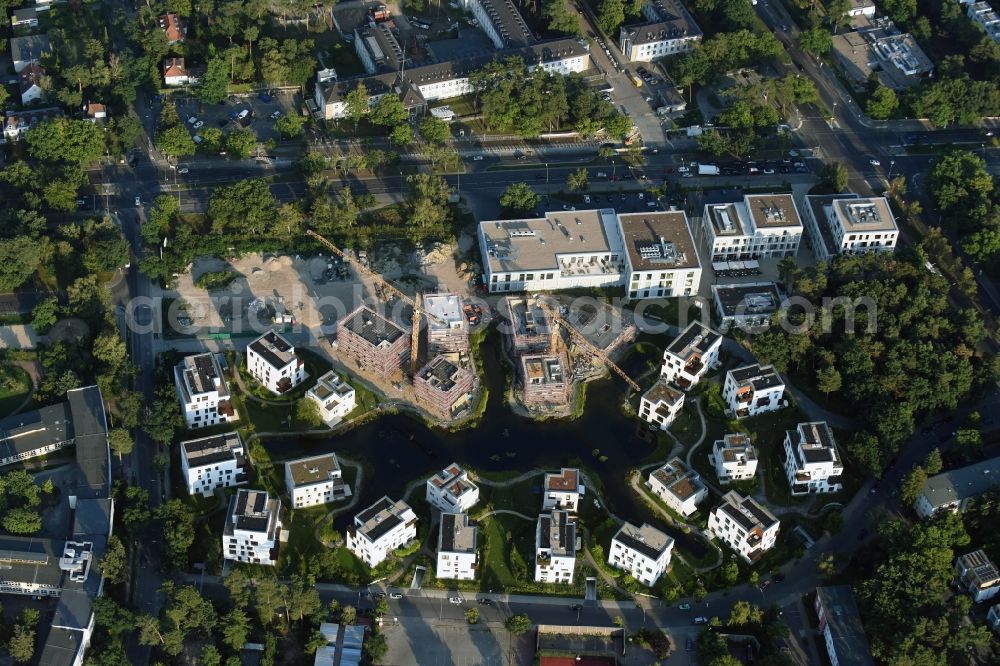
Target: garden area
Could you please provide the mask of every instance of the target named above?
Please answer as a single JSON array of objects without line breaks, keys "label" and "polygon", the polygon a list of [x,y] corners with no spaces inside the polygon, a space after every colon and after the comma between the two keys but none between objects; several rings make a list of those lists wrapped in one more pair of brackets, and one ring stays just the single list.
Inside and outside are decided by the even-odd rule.
[{"label": "garden area", "polygon": [[10,415],[22,405],[32,390],[32,382],[28,372],[18,365],[8,363],[0,364],[0,419]]}]

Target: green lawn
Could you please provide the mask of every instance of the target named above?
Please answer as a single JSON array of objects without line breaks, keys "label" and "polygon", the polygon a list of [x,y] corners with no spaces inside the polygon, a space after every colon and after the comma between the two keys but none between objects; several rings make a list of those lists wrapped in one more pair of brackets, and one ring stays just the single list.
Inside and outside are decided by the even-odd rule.
[{"label": "green lawn", "polygon": [[779,505],[790,506],[802,506],[811,500],[807,497],[792,497],[781,461],[785,431],[795,428],[797,424],[809,420],[795,405],[785,409],[745,419],[740,423],[750,435],[752,443],[757,447],[759,459],[758,474],[765,474],[767,500]]},{"label": "green lawn", "polygon": [[508,515],[496,515],[479,522],[480,538],[484,545],[481,551],[481,585],[483,589],[509,590],[516,589],[522,581],[533,575],[533,533],[534,523]]},{"label": "green lawn", "polygon": [[485,485],[480,487],[480,500],[479,507],[484,508],[488,505],[492,505],[496,509],[502,509],[515,511],[531,516],[537,515],[541,507],[541,493],[536,491],[540,489],[543,477],[540,475],[511,486],[501,487],[493,487]]},{"label": "green lawn", "polygon": [[13,365],[2,365],[0,369],[0,418],[11,415],[24,401],[31,389],[31,379],[27,372],[19,366]]}]

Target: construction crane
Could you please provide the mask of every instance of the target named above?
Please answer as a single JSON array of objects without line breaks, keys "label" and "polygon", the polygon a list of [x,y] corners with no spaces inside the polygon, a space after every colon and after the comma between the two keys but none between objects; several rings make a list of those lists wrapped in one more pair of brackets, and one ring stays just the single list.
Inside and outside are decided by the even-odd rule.
[{"label": "construction crane", "polygon": [[631,388],[637,392],[641,391],[640,386],[632,379],[600,349],[587,340],[585,336],[564,320],[540,298],[536,298],[535,302],[541,308],[552,323],[561,327],[569,333],[570,337],[582,347],[599,358],[608,368],[620,376]]},{"label": "construction crane", "polygon": [[368,268],[340,249],[327,239],[312,230],[306,230],[307,234],[315,239],[337,256],[347,262],[360,273],[372,279],[381,290],[383,294],[388,292],[410,306],[413,311],[411,333],[410,374],[415,376],[417,369],[419,342],[419,326],[421,314],[440,322],[438,318],[422,310],[420,294],[417,294],[416,300],[410,297],[389,282],[378,273]]}]

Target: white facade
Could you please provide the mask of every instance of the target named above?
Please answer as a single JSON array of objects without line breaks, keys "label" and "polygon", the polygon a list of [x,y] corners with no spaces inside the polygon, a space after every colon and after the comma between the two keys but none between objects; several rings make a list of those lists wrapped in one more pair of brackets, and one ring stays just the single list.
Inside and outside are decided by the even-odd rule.
[{"label": "white facade", "polygon": [[723,399],[734,416],[739,419],[755,416],[768,412],[778,410],[784,407],[783,397],[785,389],[785,385],[782,379],[772,366],[763,366],[756,364],[727,371],[722,393]]},{"label": "white facade", "polygon": [[577,512],[580,498],[585,492],[585,487],[582,481],[579,469],[571,468],[562,468],[559,474],[545,473],[543,484],[543,501],[542,510],[546,511],[554,509],[559,509]]},{"label": "white facade", "polygon": [[355,389],[334,371],[330,370],[318,378],[316,384],[307,391],[305,397],[317,404],[320,416],[327,426],[333,427],[346,417],[356,407],[356,396]]},{"label": "white facade", "polygon": [[803,218],[810,235],[810,242],[817,260],[828,261],[838,254],[861,254],[869,252],[894,252],[898,239],[898,228],[887,200],[883,197],[860,198],[855,194],[836,195],[811,195],[806,197],[807,204],[803,211]]},{"label": "white facade", "polygon": [[391,552],[412,542],[417,536],[417,517],[411,508],[403,501],[394,501],[385,496],[374,504],[356,515],[346,534],[346,547],[370,567],[375,567],[386,559]]},{"label": "white facade", "polygon": [[735,551],[748,562],[756,561],[768,550],[774,547],[779,530],[779,520],[751,497],[743,498],[733,490],[722,497],[722,502],[709,513],[708,532]]},{"label": "white facade", "polygon": [[425,497],[428,503],[445,513],[460,513],[467,512],[479,502],[479,487],[468,479],[468,473],[454,462],[442,471],[427,480]]},{"label": "white facade", "polygon": [[230,394],[217,358],[211,351],[201,354],[185,357],[174,369],[175,386],[180,402],[181,410],[189,429],[205,427],[237,421],[239,417],[230,400]]},{"label": "white facade", "polygon": [[684,393],[670,387],[663,380],[659,380],[641,397],[640,404],[639,417],[656,429],[667,431],[682,409],[684,402]]},{"label": "white facade", "polygon": [[929,518],[941,511],[964,512],[969,502],[980,494],[995,486],[1000,475],[1000,457],[995,457],[976,464],[938,474],[927,479],[914,506],[917,513],[924,518]]},{"label": "white facade", "polygon": [[338,459],[334,453],[329,453],[285,462],[285,482],[294,509],[320,505],[345,499],[351,496],[351,489],[344,481]]},{"label": "white facade", "polygon": [[243,444],[237,431],[221,435],[217,435],[181,442],[181,467],[189,493],[209,496],[218,488],[234,487],[247,483],[247,461]]},{"label": "white facade", "polygon": [[575,570],[576,534],[576,522],[566,510],[554,510],[549,513],[544,513],[539,516],[536,526],[535,559],[535,582],[565,584],[572,584]]},{"label": "white facade", "polygon": [[246,354],[247,370],[254,379],[275,395],[282,395],[301,383],[306,377],[305,365],[295,352],[294,348],[285,338],[275,331],[269,331],[248,345]]},{"label": "white facade", "polygon": [[697,505],[707,497],[708,489],[701,480],[700,475],[687,466],[680,458],[676,457],[651,472],[647,481],[647,487],[671,509],[685,517],[689,516],[697,510]]},{"label": "white facade", "polygon": [[988,36],[996,42],[1000,43],[1000,16],[987,1],[981,1],[968,4],[967,13],[969,18],[985,31]]},{"label": "white facade", "polygon": [[619,49],[626,58],[633,62],[648,62],[656,59],[689,52],[702,37],[702,32],[684,5],[678,0],[654,0],[644,4],[642,8],[643,17],[648,23],[622,26],[619,33]]},{"label": "white facade", "polygon": [[792,496],[805,495],[811,493],[833,493],[842,489],[840,478],[843,472],[843,466],[832,431],[825,422],[799,423],[796,430],[786,432],[784,443],[784,465]]},{"label": "white facade", "polygon": [[747,480],[754,478],[758,464],[758,457],[748,435],[741,433],[731,433],[725,435],[723,439],[714,441],[713,450],[709,460],[713,465],[720,483],[727,484],[731,482]]},{"label": "white facade", "polygon": [[743,201],[731,203],[707,204],[704,209],[702,220],[706,241],[710,249],[712,262],[757,260],[763,258],[795,257],[803,234],[803,226],[797,207],[791,194],[754,194],[744,196]]},{"label": "white facade", "polygon": [[663,298],[697,295],[702,277],[701,265],[686,214],[682,211],[649,211],[618,215],[619,232],[622,236],[626,266],[623,282],[628,300],[650,298]]},{"label": "white facade", "polygon": [[671,537],[647,524],[638,527],[626,522],[612,539],[608,553],[608,562],[611,566],[629,572],[637,581],[651,588],[666,571],[670,565],[674,541]]},{"label": "white facade", "polygon": [[971,597],[974,603],[979,603],[996,597],[1000,591],[1000,572],[982,549],[957,557],[955,567],[959,586]]},{"label": "white facade", "polygon": [[442,513],[439,533],[436,572],[436,579],[474,580],[477,566],[477,526],[470,524],[467,513]]},{"label": "white facade", "polygon": [[270,497],[266,491],[241,489],[230,500],[229,508],[222,538],[223,555],[225,559],[245,563],[274,566],[277,562],[277,556],[281,525],[280,516],[281,504],[279,499]]},{"label": "white facade", "polygon": [[685,391],[696,385],[712,366],[717,365],[722,339],[721,335],[697,322],[693,322],[678,335],[664,351],[661,379],[668,383],[673,383]]}]

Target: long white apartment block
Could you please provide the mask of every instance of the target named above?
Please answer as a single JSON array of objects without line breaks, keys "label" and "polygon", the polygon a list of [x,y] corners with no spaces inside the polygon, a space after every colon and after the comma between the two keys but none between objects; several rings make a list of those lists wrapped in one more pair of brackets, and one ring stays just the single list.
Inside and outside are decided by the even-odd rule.
[{"label": "long white apartment block", "polygon": [[442,579],[473,580],[477,569],[477,538],[478,528],[469,522],[468,513],[442,513],[438,539],[436,577]]},{"label": "long white apartment block", "polygon": [[320,505],[345,499],[353,495],[350,487],[345,483],[340,465],[336,455],[332,452],[324,454],[292,460],[285,463],[285,483],[294,509]]},{"label": "long white apartment block", "polygon": [[737,481],[753,479],[757,471],[758,461],[757,453],[747,434],[743,433],[728,433],[721,439],[714,442],[712,453],[709,457],[715,469],[719,482],[725,484]]},{"label": "long white apartment block", "polygon": [[778,410],[784,407],[783,397],[785,389],[784,381],[773,367],[768,365],[753,364],[728,371],[723,386],[722,396],[729,409],[737,419],[755,416],[768,412]]},{"label": "long white apartment block", "polygon": [[870,252],[894,252],[898,239],[898,227],[886,198],[882,197],[861,198],[853,193],[833,195],[810,195],[806,197],[806,204],[803,210],[803,217],[816,260],[828,261],[838,254],[862,254]]},{"label": "long white apartment block", "polygon": [[674,384],[685,391],[696,385],[712,366],[718,362],[722,339],[720,334],[698,322],[693,322],[680,333],[664,350],[661,377],[663,381]]},{"label": "long white apartment block", "polygon": [[996,42],[1000,44],[1000,15],[994,9],[990,3],[983,1],[977,2],[969,2],[967,9],[967,14],[970,19],[985,31],[988,36]]},{"label": "long white apartment block", "polygon": [[580,498],[584,495],[586,489],[583,483],[579,469],[573,468],[562,468],[558,474],[552,473],[546,473],[543,482],[543,511],[555,509],[561,509],[573,512],[578,510]]},{"label": "long white apartment block", "polygon": [[567,510],[553,510],[539,516],[536,526],[535,555],[535,581],[545,583],[572,584],[574,575],[576,556],[576,523]]},{"label": "long white apartment block", "polygon": [[385,496],[356,515],[346,534],[346,547],[370,567],[375,567],[386,559],[391,552],[412,542],[417,536],[417,517],[411,508],[403,501],[394,501]]},{"label": "long white apartment block", "polygon": [[774,547],[780,526],[779,520],[751,497],[742,497],[735,491],[731,491],[722,497],[722,502],[709,513],[708,532],[735,551],[746,561],[755,562],[767,551]]},{"label": "long white apartment block", "polygon": [[248,345],[246,355],[247,368],[252,377],[274,394],[282,395],[301,383],[306,377],[305,365],[297,355],[293,346],[280,334],[273,330],[266,333]]},{"label": "long white apartment block", "polygon": [[683,211],[654,211],[618,215],[619,230],[622,235],[626,270],[623,282],[628,300],[650,298],[664,298],[697,295],[702,276],[702,269],[686,215]]},{"label": "long white apartment block", "polygon": [[548,211],[544,217],[480,222],[478,235],[484,268],[484,284],[490,293],[555,290],[596,287],[624,287],[629,299],[672,297],[697,294],[703,271],[684,212],[675,211],[644,212],[618,215],[612,208],[574,211]]},{"label": "long white apartment block", "polygon": [[708,489],[701,480],[700,475],[677,457],[651,472],[647,481],[647,487],[670,508],[681,515],[687,517],[694,513],[697,509],[697,505],[707,497]]},{"label": "long white apartment block", "polygon": [[787,430],[784,442],[784,465],[792,495],[803,495],[811,493],[830,493],[839,491],[843,487],[840,481],[843,470],[843,464],[832,431],[826,422],[809,422],[798,424],[796,430]]},{"label": "long white apartment block", "polygon": [[225,559],[250,564],[259,564],[273,566],[277,563],[278,549],[282,524],[280,518],[281,504],[279,498],[271,498],[266,491],[258,490],[240,489],[230,500],[222,538],[223,555]]},{"label": "long white apartment block", "polygon": [[334,371],[330,370],[318,378],[315,385],[308,389],[305,397],[317,404],[321,418],[327,426],[332,427],[344,419],[356,407],[356,392],[352,385],[343,379]]},{"label": "long white apartment block", "polygon": [[712,262],[757,260],[763,258],[795,257],[803,232],[803,225],[792,194],[746,194],[741,202],[706,204],[702,218],[706,241],[710,249]]},{"label": "long white apartment block", "polygon": [[657,529],[644,523],[640,528],[626,522],[613,537],[608,552],[608,564],[618,569],[626,571],[642,584],[651,587],[669,569],[674,543],[674,539]]},{"label": "long white apartment block", "polygon": [[209,496],[218,488],[235,487],[248,482],[247,469],[248,465],[243,443],[238,433],[234,432],[185,441],[180,443],[182,472],[189,493]]},{"label": "long white apartment block", "polygon": [[239,417],[232,404],[228,387],[225,381],[221,367],[215,354],[207,352],[185,357],[174,369],[175,386],[187,427],[191,429],[211,426],[236,421]]},{"label": "long white apartment block", "polygon": [[981,494],[998,485],[1000,477],[1000,457],[996,457],[968,466],[943,472],[927,479],[914,505],[916,512],[923,518],[929,518],[942,511],[964,512],[971,501]]},{"label": "long white apartment block", "polygon": [[444,513],[460,513],[467,512],[478,503],[480,492],[478,486],[469,479],[467,471],[454,462],[427,480],[426,485],[426,501]]},{"label": "long white apartment block", "polygon": [[640,400],[639,417],[655,428],[664,431],[668,430],[682,409],[684,402],[684,393],[670,386],[664,381],[660,379],[643,394]]}]

